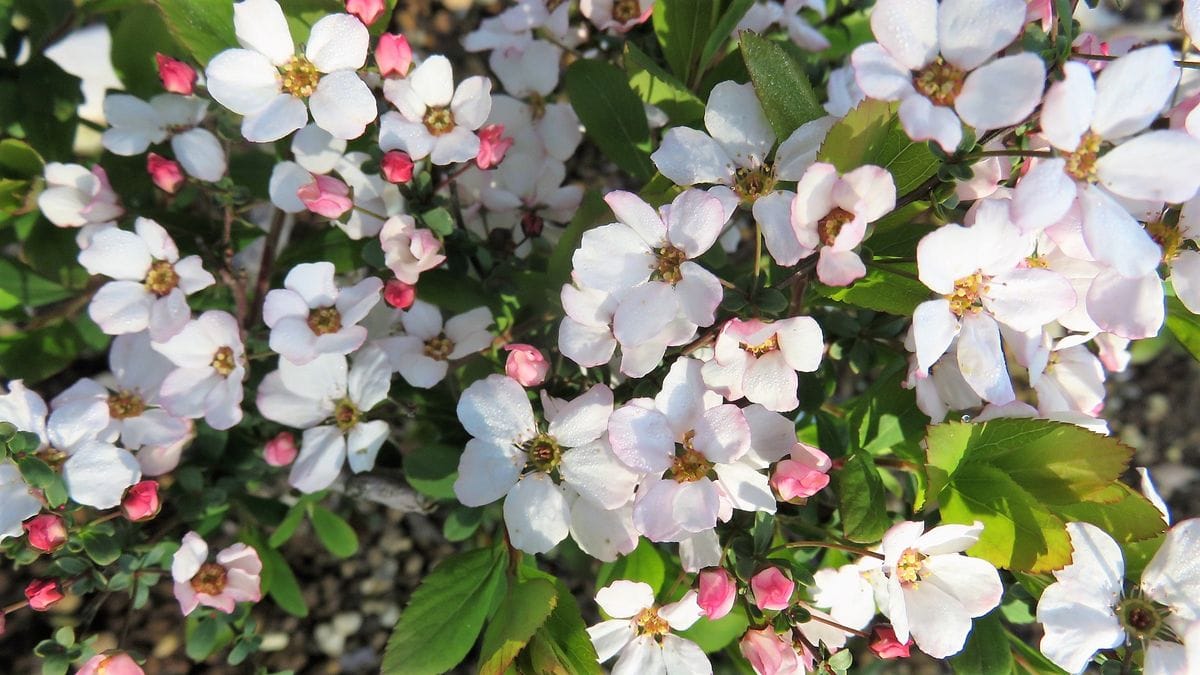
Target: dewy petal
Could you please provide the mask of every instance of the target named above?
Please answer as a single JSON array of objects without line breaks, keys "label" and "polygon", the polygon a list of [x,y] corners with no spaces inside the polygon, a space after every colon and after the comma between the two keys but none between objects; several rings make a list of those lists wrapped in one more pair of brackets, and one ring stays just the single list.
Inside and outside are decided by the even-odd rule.
[{"label": "dewy petal", "polygon": [[1193,313],[1200,313],[1200,253],[1193,251],[1181,251],[1171,263],[1171,282],[1177,296],[1187,309]]},{"label": "dewy petal", "polygon": [[1081,673],[1098,650],[1118,647],[1125,641],[1126,635],[1113,611],[1113,606],[1092,593],[1093,589],[1086,586],[1062,584],[1053,584],[1046,588],[1038,602],[1036,619],[1043,627],[1044,633],[1039,645],[1040,651],[1054,663],[1068,672]]},{"label": "dewy petal", "polygon": [[855,49],[851,55],[851,61],[854,70],[855,80],[864,93],[874,99],[887,101],[898,100],[914,92],[911,70],[898,61],[882,46],[876,43],[867,43]]},{"label": "dewy petal", "polygon": [[532,438],[536,432],[532,408],[525,391],[517,381],[502,375],[491,375],[486,378],[475,382],[464,391],[457,406],[458,418],[468,433],[477,438],[497,442],[518,444]]},{"label": "dewy petal", "polygon": [[604,662],[616,655],[631,641],[636,637],[636,632],[631,622],[623,619],[610,620],[588,627],[587,632],[597,652],[599,662]]},{"label": "dewy petal", "polygon": [[144,279],[153,261],[149,249],[144,241],[134,233],[116,228],[110,228],[97,233],[93,238],[91,246],[79,252],[78,261],[90,274],[98,274],[121,280],[140,281]]},{"label": "dewy petal", "polygon": [[598,440],[571,449],[564,453],[559,469],[563,480],[585,498],[606,509],[615,509],[628,503],[633,496],[640,475],[625,466],[618,460],[605,440]]},{"label": "dewy petal", "polygon": [[999,327],[994,319],[985,314],[969,314],[963,317],[957,347],[957,361],[963,377],[977,394],[989,402],[1003,404],[1014,400],[1015,396],[1009,376],[1001,343]]},{"label": "dewy petal", "polygon": [[1153,273],[1161,260],[1161,251],[1142,226],[1117,202],[1097,186],[1090,185],[1079,191],[1079,202],[1082,208],[1083,237],[1091,254],[1100,262],[1107,264],[1123,276],[1138,277]]},{"label": "dewy petal", "polygon": [[276,65],[282,65],[294,55],[294,46],[286,18],[277,0],[244,0],[234,4],[234,27],[239,42],[242,46],[260,53],[268,58]]},{"label": "dewy petal", "polygon": [[936,0],[879,0],[871,13],[870,24],[877,41],[896,59],[910,70],[916,70],[933,61],[938,52],[938,5]]},{"label": "dewy petal", "polygon": [[725,464],[735,461],[748,451],[750,444],[750,429],[740,408],[732,404],[721,404],[707,410],[701,415],[694,428],[693,447],[710,461]]},{"label": "dewy petal", "polygon": [[1065,151],[1075,151],[1081,137],[1088,130],[1092,120],[1097,95],[1092,73],[1085,64],[1075,61],[1068,61],[1063,67],[1064,79],[1050,86],[1045,96],[1040,118],[1043,136],[1054,146]]},{"label": "dewy petal", "polygon": [[1188,622],[1200,620],[1200,601],[1195,590],[1200,582],[1200,520],[1194,518],[1177,522],[1168,532],[1162,545],[1142,574],[1141,587],[1150,598],[1169,606],[1177,619]]},{"label": "dewy petal", "polygon": [[748,400],[762,405],[772,411],[781,412],[793,410],[800,404],[796,395],[798,380],[797,375],[784,361],[783,355],[778,350],[749,361],[741,382],[743,393]]},{"label": "dewy petal", "polygon": [[607,615],[619,619],[632,618],[644,609],[651,607],[654,603],[655,597],[652,587],[645,583],[621,579],[613,582],[596,593],[596,602]]},{"label": "dewy petal", "polygon": [[136,459],[129,451],[107,443],[93,441],[83,445],[68,458],[62,469],[63,477],[72,500],[83,505],[99,509],[106,509],[118,506],[126,489],[141,479],[140,467]]},{"label": "dewy petal", "polygon": [[673,518],[684,532],[695,533],[712,529],[716,525],[720,508],[720,494],[715,484],[706,477],[694,482],[676,483],[670,508],[667,512],[667,517]]},{"label": "dewy petal", "polygon": [[1074,180],[1064,172],[1065,160],[1058,157],[1040,160],[1016,185],[1010,207],[1013,221],[1023,234],[1039,232],[1063,218],[1075,200],[1076,189]]},{"label": "dewy petal", "polygon": [[375,120],[377,111],[375,96],[354,71],[340,71],[322,77],[309,101],[314,122],[336,138],[347,140],[361,136],[367,125]]},{"label": "dewy petal", "polygon": [[632,229],[648,247],[663,247],[667,242],[667,227],[655,209],[634,193],[618,190],[605,195],[604,200],[620,222]]},{"label": "dewy petal", "polygon": [[891,173],[882,167],[867,165],[855,169],[846,174],[834,184],[831,195],[835,202],[847,210],[854,210],[855,214],[867,222],[873,222],[894,209],[896,197],[895,183]]},{"label": "dewy petal", "polygon": [[987,613],[999,604],[1004,588],[995,567],[986,561],[959,554],[929,555],[924,562],[930,576],[922,582],[936,585],[960,602],[970,617],[978,617]]},{"label": "dewy petal", "polygon": [[630,288],[648,279],[655,264],[655,256],[643,240],[630,228],[622,224],[611,224],[587,230],[584,234],[580,246],[573,255],[573,267],[577,278],[581,285],[610,293]]},{"label": "dewy petal", "polygon": [[1099,159],[1095,166],[1100,183],[1117,195],[1131,199],[1159,202],[1182,203],[1192,198],[1200,185],[1200,141],[1181,131],[1157,130],[1145,133],[1118,145]]},{"label": "dewy petal", "polygon": [[671,467],[675,449],[675,436],[662,412],[627,403],[613,412],[609,420],[608,439],[615,455],[629,468],[640,473],[659,474]]},{"label": "dewy petal", "polygon": [[718,464],[713,468],[725,495],[732,503],[733,508],[748,511],[762,511],[768,513],[774,513],[776,509],[776,501],[767,476],[740,462],[729,464]]},{"label": "dewy petal", "polygon": [[351,470],[356,473],[367,471],[373,468],[379,449],[387,439],[390,430],[387,422],[382,420],[375,420],[356,424],[347,435],[347,461]]},{"label": "dewy petal", "polygon": [[210,96],[223,106],[237,113],[245,115],[258,111],[267,106],[282,91],[277,70],[267,58],[258,52],[247,50],[231,49],[218,54],[210,61],[206,70],[206,84]]},{"label": "dewy petal", "polygon": [[679,311],[675,288],[669,284],[658,281],[652,281],[637,286],[626,292],[619,294],[619,304],[613,318],[613,334],[621,344],[633,346],[647,342],[659,335],[664,328],[675,318]]},{"label": "dewy petal", "polygon": [[984,300],[985,307],[999,321],[1021,332],[1039,329],[1073,308],[1077,300],[1075,292],[1068,280],[1058,273],[1048,269],[1028,268],[1018,268],[993,279]]},{"label": "dewy petal", "polygon": [[902,100],[899,111],[899,116],[906,132],[910,138],[917,141],[930,140],[938,143],[944,151],[950,153],[954,152],[962,138],[961,124],[955,111],[950,108],[935,105],[922,95],[908,95]]},{"label": "dewy petal", "polygon": [[1108,64],[1096,79],[1096,99],[1091,128],[1105,139],[1114,141],[1144,129],[1157,117],[1169,100],[1180,78],[1180,70],[1175,66],[1173,53],[1167,44],[1137,49]]},{"label": "dewy petal", "polygon": [[225,153],[216,137],[209,130],[196,128],[176,135],[171,140],[172,149],[176,158],[188,174],[203,181],[214,182],[218,181],[224,176],[227,167]]},{"label": "dewy petal", "polygon": [[394,112],[388,112],[381,117],[380,128],[380,146],[382,150],[402,150],[408,153],[413,160],[425,159],[434,147],[435,137],[431,135],[422,123],[407,120],[401,114]]},{"label": "dewy petal", "polygon": [[346,140],[337,139],[316,124],[309,124],[293,136],[291,147],[292,152],[296,159],[295,163],[312,173],[325,174],[333,170],[341,160],[346,150]]},{"label": "dewy petal", "polygon": [[306,430],[302,436],[300,452],[289,475],[289,483],[303,493],[312,493],[326,488],[334,482],[340,473],[346,453],[346,439],[340,430],[333,426],[322,426]]},{"label": "dewy petal", "polygon": [[478,136],[463,126],[456,126],[451,132],[435,138],[432,151],[430,153],[430,161],[437,165],[446,165],[461,162],[466,162],[475,158],[479,152],[480,142]]},{"label": "dewy petal", "polygon": [[611,562],[635,549],[640,537],[632,523],[632,504],[626,505],[613,510],[604,509],[588,499],[576,498],[571,507],[571,535],[583,552],[604,562]]},{"label": "dewy petal", "polygon": [[836,117],[829,115],[804,123],[779,145],[774,162],[775,176],[780,181],[797,181],[807,168],[814,163],[818,152],[832,126],[840,120]]},{"label": "dewy petal", "polygon": [[450,62],[446,57],[439,54],[429,57],[413,70],[406,79],[411,86],[414,92],[426,106],[448,106],[454,94],[453,72]]},{"label": "dewy petal", "polygon": [[454,483],[454,492],[459,501],[468,506],[482,506],[493,502],[504,496],[517,482],[526,462],[525,454],[510,444],[497,443],[475,439],[470,439],[459,459],[458,475]]},{"label": "dewy petal", "polygon": [[701,190],[691,189],[682,193],[672,201],[666,215],[667,237],[674,246],[682,250],[689,259],[699,257],[711,247],[721,233],[726,220],[720,200]]},{"label": "dewy petal", "polygon": [[[1041,100],[1045,75],[1045,65],[1037,55],[1030,53],[1023,53],[998,59],[974,71],[967,76],[961,92],[955,102],[955,108],[963,121],[981,131],[1016,125],[1028,117]],[[991,5],[1004,4],[986,0],[982,4]],[[977,0],[962,0],[970,3]]]},{"label": "dewy petal", "polygon": [[607,429],[609,418],[613,410],[614,401],[612,391],[607,386],[596,384],[583,394],[572,400],[562,407],[549,426],[548,433],[566,447],[577,447],[600,438]]},{"label": "dewy petal", "polygon": [[768,252],[778,265],[785,267],[795,265],[801,258],[812,254],[812,249],[801,245],[791,225],[791,212],[794,193],[787,191],[775,191],[756,200],[753,206],[753,214],[763,236]]},{"label": "dewy petal", "polygon": [[735,164],[723,147],[706,133],[686,127],[672,127],[666,131],[659,147],[650,157],[661,173],[675,184],[685,186],[705,183],[732,184]]},{"label": "dewy petal", "polygon": [[715,319],[715,312],[723,296],[723,291],[718,278],[706,269],[695,263],[689,261],[680,266],[682,278],[675,286],[675,293],[681,313],[688,322],[705,327],[712,325]]},{"label": "dewy petal", "polygon": [[1017,38],[1025,22],[1025,2],[1021,0],[943,0],[938,10],[937,23],[937,34],[942,55],[951,63],[966,71],[974,70]]},{"label": "dewy petal", "polygon": [[450,105],[456,124],[470,130],[476,130],[486,121],[491,109],[491,80],[481,76],[473,76],[460,83],[453,96]]},{"label": "dewy petal", "polygon": [[514,547],[531,554],[546,553],[569,534],[570,510],[561,488],[546,474],[534,473],[524,476],[509,492],[503,507],[505,522],[511,543]]},{"label": "dewy petal", "polygon": [[[648,673],[664,674],[669,672],[666,667],[661,646],[649,635],[642,635],[634,639],[622,650],[619,658],[611,671],[611,675],[640,675]],[[587,6],[587,0],[584,0],[583,6]],[[602,0],[594,0],[597,4]]]},{"label": "dewy petal", "polygon": [[273,142],[303,127],[308,121],[308,111],[303,101],[285,93],[280,93],[264,107],[246,115],[241,128],[243,135],[247,140],[260,143]]},{"label": "dewy petal", "polygon": [[348,14],[334,14],[323,17],[313,24],[305,50],[306,57],[321,73],[330,73],[341,70],[356,70],[362,67],[366,60],[370,37],[368,30],[358,18]]},{"label": "dewy petal", "polygon": [[960,652],[972,627],[971,617],[957,600],[933,584],[922,583],[913,588],[905,588],[901,591],[904,599],[904,610],[913,640],[922,651],[936,658],[944,658]]},{"label": "dewy petal", "polygon": [[710,94],[704,116],[705,126],[715,141],[740,165],[750,167],[762,164],[775,142],[775,135],[758,101],[753,85],[723,82],[715,86]]},{"label": "dewy petal", "polygon": [[960,329],[959,321],[950,309],[949,302],[943,298],[922,303],[915,309],[913,317],[913,333],[918,363],[920,370],[927,372],[946,351]]},{"label": "dewy petal", "polygon": [[275,206],[288,213],[300,213],[308,209],[297,195],[298,189],[312,182],[312,174],[295,162],[284,161],[276,164],[270,176],[268,188],[271,201]]}]

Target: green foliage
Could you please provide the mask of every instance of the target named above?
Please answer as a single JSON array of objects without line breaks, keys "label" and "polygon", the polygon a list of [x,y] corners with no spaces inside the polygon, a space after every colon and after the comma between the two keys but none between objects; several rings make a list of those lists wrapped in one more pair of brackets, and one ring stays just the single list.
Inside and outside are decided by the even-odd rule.
[{"label": "green foliage", "polygon": [[740,38],[741,52],[760,102],[778,140],[782,141],[803,124],[826,115],[804,71],[791,55],[776,43],[752,33],[745,33]]},{"label": "green foliage", "polygon": [[685,125],[703,119],[705,104],[690,91],[685,84],[669,73],[631,42],[625,43],[624,66],[629,78],[629,84],[645,103],[658,107],[666,114],[673,124]]},{"label": "green foliage", "polygon": [[601,672],[595,648],[586,630],[578,604],[563,582],[554,580],[557,597],[554,609],[544,623],[533,635],[524,653],[533,672],[548,675],[597,675]]},{"label": "green foliage", "polygon": [[1145,499],[1116,482],[1128,465],[1133,450],[1118,441],[1069,424],[1033,419],[999,419],[980,424],[953,422],[932,427],[927,438],[928,454],[929,495],[940,504],[942,520],[951,523],[983,522],[985,531],[969,553],[1006,569],[1045,573],[1068,564],[1072,554],[1064,522],[1083,519],[1107,528],[1119,542],[1130,543],[1152,538],[1166,527]]},{"label": "green foliage", "polygon": [[666,580],[666,563],[661,552],[647,539],[641,538],[635,550],[613,562],[607,563],[601,566],[596,576],[596,590],[601,589],[615,580],[624,579],[648,583],[656,595],[662,590]]},{"label": "green foliage", "polygon": [[1005,636],[1005,632],[1001,620],[1001,611],[996,609],[985,616],[975,619],[968,642],[960,653],[950,659],[950,663],[956,673],[963,675],[1008,675],[1013,671],[1014,660]]},{"label": "green foliage", "polygon": [[113,16],[112,35],[112,55],[113,66],[129,93],[145,98],[161,93],[163,88],[159,78],[155,54],[160,53],[182,60],[190,60],[190,53],[186,53],[173,38],[162,13],[149,5],[141,7],[134,7]]},{"label": "green foliage", "polygon": [[383,671],[395,675],[417,675],[442,673],[454,667],[467,655],[483,627],[488,612],[502,588],[508,557],[501,549],[487,548],[458,553],[442,561],[422,582],[410,599],[387,644],[382,667]]},{"label": "green foliage", "polygon": [[347,558],[352,556],[359,550],[359,541],[354,529],[341,517],[329,510],[319,505],[314,504],[310,506],[309,517],[318,538],[328,551],[338,558]]},{"label": "green foliage", "polygon": [[558,593],[553,582],[543,578],[533,578],[510,584],[483,636],[481,650],[482,657],[479,671],[480,675],[503,675],[516,659],[518,654],[528,643],[535,633],[546,621],[557,605]]},{"label": "green foliage", "polygon": [[911,316],[919,304],[931,298],[931,291],[915,277],[916,265],[908,263],[875,264],[869,267],[865,276],[848,287],[830,287],[813,283],[814,291],[833,300],[854,306],[902,316]]},{"label": "green foliage", "polygon": [[876,165],[887,169],[892,173],[899,196],[907,195],[936,173],[939,163],[930,150],[928,143],[911,141],[900,124],[897,113],[898,103],[867,99],[852,110],[830,130],[818,153],[818,160],[833,164],[839,171],[844,173],[865,165]]},{"label": "green foliage", "polygon": [[457,468],[462,449],[440,444],[427,444],[414,449],[403,456],[403,465],[406,479],[413,488],[426,495],[438,499],[454,499],[453,485],[457,477]]},{"label": "green foliage", "polygon": [[1200,317],[1192,313],[1175,297],[1167,297],[1167,305],[1166,326],[1172,335],[1195,359],[1200,360]]},{"label": "green foliage", "polygon": [[155,5],[161,13],[168,30],[178,44],[183,45],[198,63],[205,65],[218,52],[238,46],[233,23],[233,4],[227,0],[156,0]]},{"label": "green foliage", "polygon": [[564,82],[571,104],[590,138],[608,158],[639,181],[647,181],[655,170],[649,156],[651,151],[649,127],[641,100],[631,87],[624,73],[615,66],[602,61],[578,60],[569,66],[564,76]]},{"label": "green foliage", "polygon": [[721,2],[717,0],[662,0],[656,2],[652,18],[653,28],[668,64],[675,75],[684,82],[693,82],[702,65],[701,58],[705,51],[707,42],[721,16]]},{"label": "green foliage", "polygon": [[851,541],[866,543],[878,542],[891,523],[884,504],[884,487],[872,456],[862,451],[853,453],[835,475],[844,536]]},{"label": "green foliage", "polygon": [[680,636],[693,641],[707,653],[714,653],[720,651],[741,637],[750,625],[744,609],[740,604],[736,604],[731,612],[720,619],[713,621],[703,617],[690,628],[679,633]]}]

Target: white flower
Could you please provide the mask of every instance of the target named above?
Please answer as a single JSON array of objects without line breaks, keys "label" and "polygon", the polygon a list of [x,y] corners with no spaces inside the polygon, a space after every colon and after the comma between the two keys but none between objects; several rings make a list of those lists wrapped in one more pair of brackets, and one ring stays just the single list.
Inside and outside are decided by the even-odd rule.
[{"label": "white flower", "polygon": [[742,410],[733,404],[723,404],[719,395],[706,389],[701,376],[701,362],[685,358],[674,362],[656,399],[636,398],[614,412],[609,423],[609,441],[615,454],[628,468],[648,476],[639,488],[634,507],[634,523],[652,541],[681,541],[715,526],[718,520],[728,520],[734,509],[775,513],[776,503],[767,477],[739,460],[748,453],[752,440],[751,429]]},{"label": "white flower", "polygon": [[147,476],[164,473],[157,464],[161,457],[192,436],[194,427],[190,420],[172,415],[159,406],[159,392],[162,382],[174,367],[167,359],[152,349],[149,333],[118,335],[113,341],[108,355],[111,378],[109,387],[89,378],[82,378],[52,400],[55,409],[77,401],[100,401],[108,407],[108,426],[97,435],[102,438],[118,439],[124,447],[138,451],[138,460]]},{"label": "white flower", "polygon": [[620,654],[612,670],[613,675],[711,675],[713,667],[699,645],[669,632],[687,630],[704,615],[696,600],[696,590],[688,591],[681,600],[660,607],[655,605],[653,589],[647,583],[618,580],[597,592],[596,602],[605,613],[612,618],[588,628],[588,633],[595,646],[600,663]]},{"label": "white flower", "polygon": [[[1107,533],[1088,523],[1067,523],[1073,550],[1072,564],[1053,573],[1057,581],[1044,590],[1037,607],[1037,618],[1045,630],[1040,646],[1042,653],[1057,665],[1070,672],[1082,672],[1098,650],[1114,648],[1128,641],[1139,643],[1147,652],[1143,671],[1148,675],[1165,675],[1188,672],[1186,649],[1195,650],[1189,625],[1200,619],[1200,571],[1195,562],[1200,558],[1200,518],[1179,522],[1170,530],[1158,551],[1144,570],[1138,588],[1130,593],[1125,591],[1123,554],[1120,547]],[[1188,648],[1179,642],[1182,637]]]},{"label": "white flower", "polygon": [[159,94],[147,102],[128,94],[110,94],[104,100],[105,117],[110,127],[102,134],[102,143],[107,150],[121,156],[135,156],[144,153],[151,144],[160,143],[170,138],[173,154],[188,174],[201,180],[212,182],[219,181],[226,171],[225,153],[216,137],[209,131],[199,127],[207,113],[207,103],[202,99],[171,94]]},{"label": "white flower", "polygon": [[430,388],[442,380],[448,371],[449,361],[463,358],[489,347],[493,338],[487,328],[494,320],[488,307],[479,307],[451,318],[443,325],[441,312],[437,307],[418,299],[401,317],[406,334],[376,341],[388,355],[393,368],[413,387]]},{"label": "white flower", "polygon": [[402,214],[405,203],[396,185],[389,183],[377,174],[368,174],[362,171],[362,165],[371,158],[366,153],[354,152],[343,154],[345,143],[332,137],[312,124],[300,131],[292,141],[296,162],[286,161],[276,164],[269,181],[269,193],[273,204],[288,213],[302,213],[309,209],[298,197],[297,190],[314,180],[314,174],[337,173],[352,190],[352,197],[355,208],[348,211],[343,218],[331,222],[353,239],[361,239],[378,235],[386,220],[379,218]]},{"label": "white flower", "polygon": [[298,264],[288,274],[284,282],[285,289],[274,289],[267,294],[263,310],[264,321],[271,329],[268,346],[286,359],[297,364],[304,364],[323,354],[347,354],[361,347],[367,336],[367,328],[357,325],[379,300],[383,282],[375,277],[369,277],[352,286],[343,288],[336,285],[334,264],[323,262]]},{"label": "white flower", "polygon": [[569,534],[572,517],[571,498],[577,493],[600,510],[618,509],[630,502],[639,477],[618,462],[604,437],[613,404],[612,391],[603,385],[594,385],[589,391],[547,413],[548,425],[540,429],[525,391],[517,381],[503,375],[492,375],[469,386],[458,402],[457,415],[472,438],[459,461],[459,474],[454,487],[457,498],[467,506],[482,506],[504,497],[505,522],[512,545],[530,553],[546,553]]},{"label": "white flower", "polygon": [[586,17],[600,30],[624,33],[649,18],[654,4],[654,0],[580,0],[580,12]]},{"label": "white flower", "polygon": [[415,221],[409,214],[390,217],[385,223],[379,234],[386,266],[395,274],[397,279],[408,284],[416,284],[421,273],[439,266],[447,258],[442,252],[441,243],[430,229],[416,227]]},{"label": "white flower", "polygon": [[716,340],[713,359],[705,363],[701,371],[706,385],[730,401],[744,397],[751,402],[761,404],[771,411],[780,412],[792,410],[800,405],[796,395],[798,384],[797,371],[811,372],[817,369],[824,347],[820,326],[810,317],[792,317],[775,322],[765,322],[755,319],[746,320],[732,319],[723,326]]},{"label": "white flower", "polygon": [[52,162],[45,165],[44,173],[47,186],[38,196],[38,207],[50,222],[59,227],[77,227],[110,223],[124,213],[116,193],[111,189],[106,172],[98,164],[90,170],[80,165]]},{"label": "white flower", "polygon": [[197,254],[181,258],[173,240],[164,228],[153,220],[139,217],[135,223],[135,233],[113,227],[99,231],[93,236],[91,245],[81,251],[78,257],[80,263],[92,274],[103,274],[114,279],[101,287],[88,306],[89,315],[105,333],[115,335],[140,332],[149,328],[152,339],[161,342],[176,334],[190,318],[191,313],[186,297],[214,284],[216,278],[203,269],[201,260]]},{"label": "white flower", "polygon": [[926,532],[922,522],[901,522],[889,529],[882,541],[885,600],[879,606],[892,622],[898,641],[905,642],[910,635],[921,650],[937,659],[959,653],[972,627],[972,619],[986,614],[999,604],[1004,589],[995,567],[983,560],[960,554],[977,541],[984,527],[978,522],[972,525],[943,525]]},{"label": "white flower", "polygon": [[0,462],[0,542],[9,537],[20,537],[23,533],[22,522],[40,513],[42,502],[34,495],[24,480],[16,464],[6,458]]},{"label": "white flower", "polygon": [[1015,40],[1024,26],[1026,11],[1024,0],[992,0],[985,9],[975,0],[879,0],[872,11],[870,22],[877,43],[868,43],[855,49],[851,57],[859,86],[868,97],[883,100],[900,100],[899,117],[908,135],[915,140],[934,140],[947,152],[954,152],[962,137],[960,119],[978,130],[989,130],[1014,125],[1025,119],[1040,102],[1046,67],[1036,54],[1026,52],[992,60],[993,56]]},{"label": "white flower", "polygon": [[444,56],[435,55],[423,62],[404,79],[388,79],[384,85],[385,97],[399,110],[383,114],[380,132],[380,146],[384,151],[397,149],[406,151],[414,161],[428,157],[434,165],[443,165],[473,160],[478,152],[480,141],[474,132],[486,121],[491,107],[491,81],[481,76],[467,78],[455,88],[451,64]]},{"label": "white flower", "polygon": [[242,133],[251,142],[272,142],[305,126],[310,108],[315,123],[338,139],[356,139],[377,116],[375,97],[355,71],[364,65],[369,43],[368,29],[355,17],[348,14],[333,14],[320,19],[312,27],[304,54],[297,54],[284,13],[276,0],[244,0],[234,5],[235,32],[243,49],[229,49],[218,54],[209,62],[206,73],[208,91],[215,100],[234,112],[243,115]]},{"label": "white flower", "polygon": [[246,374],[244,347],[236,319],[226,312],[211,310],[190,321],[179,333],[165,342],[152,344],[153,348],[168,358],[177,367],[165,379],[160,390],[161,405],[173,415],[191,418],[203,417],[210,426],[218,430],[229,429],[241,421],[242,413],[240,406],[244,395],[243,384]]},{"label": "white flower", "polygon": [[[873,588],[868,579],[869,570],[858,564],[847,564],[836,569],[826,568],[816,571],[813,576],[814,582],[811,587],[814,607],[826,608],[827,612],[816,612],[823,617],[853,629],[864,629],[877,614]],[[823,642],[829,647],[840,650],[849,634],[837,628],[818,621],[810,621],[797,626],[812,643]]]},{"label": "white flower", "polygon": [[258,389],[257,405],[264,418],[304,430],[299,453],[288,481],[302,492],[309,493],[324,489],[333,483],[347,460],[352,471],[358,473],[372,469],[377,455],[389,432],[388,423],[382,420],[364,421],[364,415],[387,397],[392,373],[384,353],[370,344],[356,354],[348,370],[346,357],[338,354],[323,354],[303,365],[297,365],[281,358],[278,370],[267,375]]},{"label": "white flower", "polygon": [[510,152],[498,169],[484,173],[483,178],[490,179],[481,189],[481,202],[487,210],[486,225],[482,218],[471,221],[468,227],[488,240],[493,246],[501,243],[491,238],[497,230],[510,229],[516,256],[524,258],[532,250],[534,241],[541,236],[553,245],[561,232],[557,229],[546,229],[547,225],[560,226],[569,221],[578,208],[583,196],[583,187],[576,184],[562,185],[567,172],[563,163],[551,157]]}]

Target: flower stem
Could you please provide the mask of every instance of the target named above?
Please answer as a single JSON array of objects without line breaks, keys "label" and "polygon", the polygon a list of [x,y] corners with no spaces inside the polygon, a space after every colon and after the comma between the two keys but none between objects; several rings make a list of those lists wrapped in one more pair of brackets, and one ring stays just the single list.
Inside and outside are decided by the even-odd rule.
[{"label": "flower stem", "polygon": [[854,629],[833,620],[822,617],[815,614],[811,614],[811,620],[819,622],[833,627],[861,638],[870,638],[869,634],[860,630]]},{"label": "flower stem", "polygon": [[810,547],[835,549],[852,553],[859,555],[883,560],[884,556],[880,553],[859,547],[832,542],[813,540],[803,540],[788,543],[773,549],[770,553],[778,552],[785,549]]}]

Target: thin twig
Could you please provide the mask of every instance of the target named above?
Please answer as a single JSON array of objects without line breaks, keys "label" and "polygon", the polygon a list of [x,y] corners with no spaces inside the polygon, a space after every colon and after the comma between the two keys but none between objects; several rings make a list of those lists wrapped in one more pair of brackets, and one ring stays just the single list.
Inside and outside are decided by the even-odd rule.
[{"label": "thin twig", "polygon": [[271,221],[270,229],[266,237],[258,275],[255,286],[254,299],[247,328],[257,323],[262,313],[262,308],[272,275],[276,251],[286,217],[286,213],[279,209],[274,209]]}]

